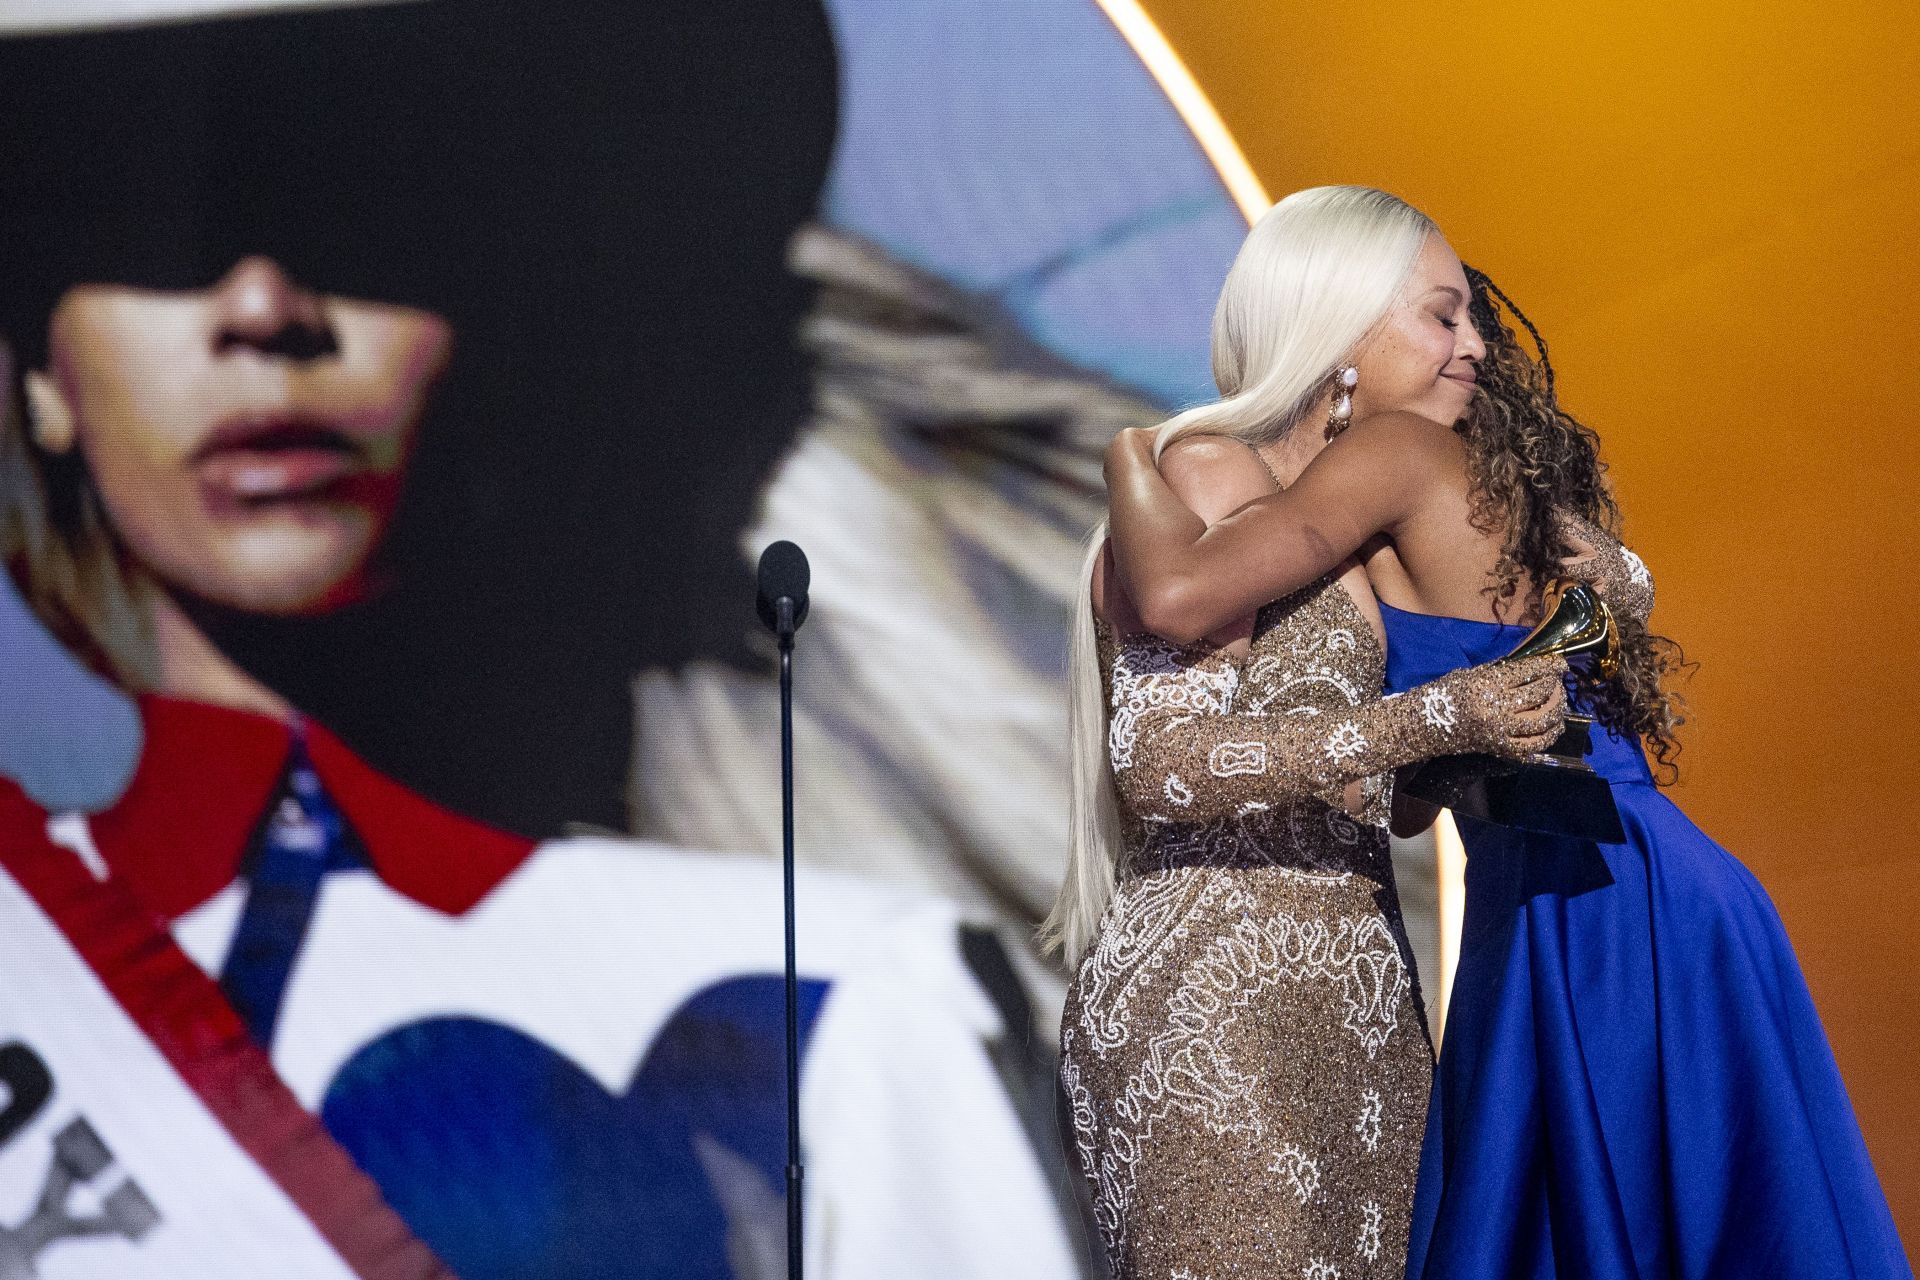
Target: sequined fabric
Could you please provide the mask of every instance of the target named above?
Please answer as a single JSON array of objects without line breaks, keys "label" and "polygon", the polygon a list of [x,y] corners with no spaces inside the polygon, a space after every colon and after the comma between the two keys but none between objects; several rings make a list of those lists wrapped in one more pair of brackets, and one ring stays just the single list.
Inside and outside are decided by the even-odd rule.
[{"label": "sequined fabric", "polygon": [[1641,558],[1595,523],[1563,510],[1557,516],[1563,534],[1586,544],[1590,554],[1563,562],[1569,575],[1592,585],[1613,610],[1644,624],[1651,614],[1655,597],[1655,587],[1649,570]]},{"label": "sequined fabric", "polygon": [[[1261,769],[1257,800],[1242,791],[1255,764],[1247,717],[1338,724],[1363,703],[1378,703],[1384,655],[1346,591],[1330,577],[1262,610],[1248,657],[1099,630],[1110,715],[1110,754],[1121,799],[1126,854],[1118,890],[1070,987],[1062,1028],[1062,1075],[1078,1155],[1116,1280],[1216,1280],[1250,1276],[1337,1280],[1401,1276],[1432,1062],[1391,872],[1385,779],[1363,782],[1357,817],[1328,804],[1282,770]],[[1178,752],[1157,751],[1163,734],[1181,734]]]}]

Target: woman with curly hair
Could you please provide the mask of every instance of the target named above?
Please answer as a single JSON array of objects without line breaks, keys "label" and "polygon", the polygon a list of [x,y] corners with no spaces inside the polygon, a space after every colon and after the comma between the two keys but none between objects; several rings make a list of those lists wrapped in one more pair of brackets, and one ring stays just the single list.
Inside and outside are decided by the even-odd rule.
[{"label": "woman with curly hair", "polygon": [[[1460,820],[1469,857],[1462,947],[1421,1161],[1406,1274],[1418,1278],[1911,1276],[1818,1017],[1775,909],[1749,870],[1706,836],[1658,789],[1675,777],[1677,711],[1661,680],[1682,663],[1678,648],[1646,627],[1654,590],[1645,565],[1618,541],[1619,511],[1605,483],[1597,436],[1559,407],[1544,343],[1486,276],[1463,267],[1434,225],[1395,197],[1365,188],[1317,188],[1283,200],[1252,233],[1285,237],[1290,252],[1309,259],[1322,248],[1298,229],[1302,210],[1342,201],[1394,207],[1426,227],[1416,251],[1400,255],[1402,286],[1387,313],[1249,440],[1293,483],[1208,524],[1160,474],[1163,452],[1182,424],[1122,434],[1109,452],[1112,565],[1147,627],[1174,642],[1189,642],[1357,557],[1379,602],[1387,640],[1387,689],[1401,691],[1506,654],[1543,615],[1543,587],[1568,574],[1593,582],[1619,622],[1625,652],[1612,679],[1576,663],[1572,704],[1597,718],[1587,762],[1610,783],[1626,835],[1603,844]],[[1399,411],[1408,380],[1455,381],[1473,389],[1464,413],[1431,417]],[[1536,360],[1500,316],[1502,304],[1535,336]],[[1264,323],[1222,308],[1216,328]],[[1238,371],[1224,369],[1222,389],[1232,395]]]}]

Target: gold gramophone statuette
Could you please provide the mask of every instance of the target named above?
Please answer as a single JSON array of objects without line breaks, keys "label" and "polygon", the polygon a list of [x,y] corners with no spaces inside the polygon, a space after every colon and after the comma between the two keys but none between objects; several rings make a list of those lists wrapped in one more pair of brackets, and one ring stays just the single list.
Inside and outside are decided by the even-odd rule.
[{"label": "gold gramophone statuette", "polygon": [[[1519,761],[1480,753],[1439,757],[1401,769],[1397,785],[1410,795],[1467,816],[1496,824],[1602,842],[1616,842],[1625,838],[1609,784],[1584,761],[1592,742],[1593,719],[1588,716],[1568,715],[1564,731],[1548,750]],[[1609,679],[1618,671],[1620,644],[1617,627],[1607,607],[1589,585],[1570,579],[1556,579],[1543,590],[1546,618],[1503,660],[1555,653],[1568,657],[1593,653],[1598,673]]]},{"label": "gold gramophone statuette", "polygon": [[[1548,616],[1508,655],[1509,659],[1556,653],[1570,659],[1577,654],[1594,653],[1597,671],[1604,678],[1611,678],[1618,672],[1620,649],[1619,631],[1606,604],[1590,586],[1576,580],[1561,578],[1548,583],[1543,594]],[[1542,754],[1545,760],[1564,767],[1586,769],[1583,759],[1591,744],[1592,717],[1569,713],[1563,734]]]},{"label": "gold gramophone statuette", "polygon": [[1507,657],[1518,658],[1554,653],[1568,657],[1598,650],[1597,666],[1602,677],[1610,679],[1617,675],[1620,651],[1618,629],[1605,603],[1594,590],[1583,582],[1561,578],[1548,583],[1543,594],[1548,616]]}]

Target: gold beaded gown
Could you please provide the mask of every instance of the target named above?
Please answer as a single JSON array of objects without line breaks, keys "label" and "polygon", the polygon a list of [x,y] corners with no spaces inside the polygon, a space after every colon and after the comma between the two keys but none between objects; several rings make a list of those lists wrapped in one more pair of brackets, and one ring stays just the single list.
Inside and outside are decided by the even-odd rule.
[{"label": "gold beaded gown", "polygon": [[1272,774],[1259,741],[1246,741],[1246,715],[1317,721],[1336,735],[1345,712],[1381,695],[1384,656],[1370,626],[1332,575],[1260,610],[1248,656],[1097,627],[1124,846],[1117,890],[1069,988],[1063,1021],[1061,1071],[1078,1155],[1115,1280],[1218,1280],[1250,1276],[1332,1280],[1401,1277],[1433,1062],[1393,878],[1387,828],[1389,778],[1365,779],[1357,818]]}]

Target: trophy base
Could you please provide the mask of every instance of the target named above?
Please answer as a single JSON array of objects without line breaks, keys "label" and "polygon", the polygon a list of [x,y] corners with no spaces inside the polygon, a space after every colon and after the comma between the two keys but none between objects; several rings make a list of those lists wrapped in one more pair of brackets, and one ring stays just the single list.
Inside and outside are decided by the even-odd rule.
[{"label": "trophy base", "polygon": [[1557,759],[1559,763],[1585,767],[1581,762],[1592,749],[1592,733],[1593,721],[1590,716],[1571,714],[1566,717],[1562,733],[1546,750],[1546,755]]},{"label": "trophy base", "polygon": [[1480,753],[1441,757],[1401,770],[1396,785],[1411,796],[1482,821],[1542,833],[1606,843],[1624,842],[1624,832],[1609,783],[1581,762],[1544,754],[1519,761]]}]

